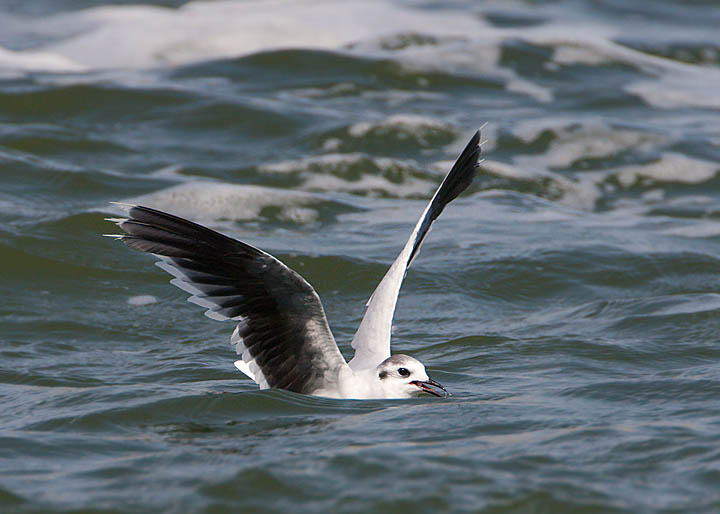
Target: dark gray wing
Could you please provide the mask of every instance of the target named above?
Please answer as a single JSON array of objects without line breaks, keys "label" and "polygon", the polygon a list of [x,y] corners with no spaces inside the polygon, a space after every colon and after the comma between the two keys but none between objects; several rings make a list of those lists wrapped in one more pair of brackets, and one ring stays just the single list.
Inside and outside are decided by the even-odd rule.
[{"label": "dark gray wing", "polygon": [[336,379],[339,369],[346,364],[330,331],[322,305],[316,292],[301,276],[270,255],[254,247],[187,220],[147,207],[127,205],[128,218],[111,219],[127,234],[115,236],[131,248],[154,254],[162,259],[157,265],[175,276],[171,283],[192,294],[190,301],[207,308],[206,315],[217,320],[234,320],[239,322],[231,338],[241,359],[235,365],[259,384],[261,388],[272,387],[308,394],[329,387]]},{"label": "dark gray wing", "polygon": [[446,205],[454,199],[472,183],[478,165],[480,133],[478,130],[466,146],[422,214],[405,246],[377,287],[368,302],[366,312],[352,341],[352,345],[355,350],[355,355],[349,363],[350,368],[355,371],[374,368],[391,355],[390,350],[392,321],[399,292],[406,272],[418,252],[434,221],[441,213]]},{"label": "dark gray wing", "polygon": [[434,221],[439,217],[446,205],[452,201],[472,183],[477,168],[480,151],[480,132],[478,129],[464,149],[436,192],[416,228],[412,250],[407,261],[407,267],[409,268],[417,254]]}]

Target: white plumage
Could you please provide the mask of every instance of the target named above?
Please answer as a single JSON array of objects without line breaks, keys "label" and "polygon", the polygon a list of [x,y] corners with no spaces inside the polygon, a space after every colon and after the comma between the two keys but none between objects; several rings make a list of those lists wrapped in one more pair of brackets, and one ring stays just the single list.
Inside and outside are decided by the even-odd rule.
[{"label": "white plumage", "polygon": [[340,398],[406,398],[422,392],[442,396],[443,387],[429,378],[422,363],[406,355],[390,355],[392,319],[402,282],[432,224],[447,204],[468,187],[473,179],[480,151],[478,130],[465,148],[423,212],[406,244],[368,301],[366,312],[352,341],[355,355],[347,364],[333,339],[318,294],[302,277],[272,256],[256,248],[184,219],[146,207],[120,204],[128,213],[127,218],[108,218],[124,231],[124,235],[110,235],[123,241],[129,247],[154,254],[160,259],[157,265],[174,276],[170,283],[191,294],[189,301],[207,309],[205,314],[214,320],[238,322],[230,340],[240,358],[235,363],[236,367],[263,388],[275,387],[312,395]]}]

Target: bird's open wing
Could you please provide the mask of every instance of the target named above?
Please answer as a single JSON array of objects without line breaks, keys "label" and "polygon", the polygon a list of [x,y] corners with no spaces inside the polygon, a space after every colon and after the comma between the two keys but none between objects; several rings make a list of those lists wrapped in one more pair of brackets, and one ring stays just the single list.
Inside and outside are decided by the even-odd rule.
[{"label": "bird's open wing", "polygon": [[205,314],[212,319],[238,321],[231,340],[241,358],[235,365],[263,388],[272,387],[308,394],[325,387],[334,380],[340,367],[346,366],[329,328],[318,294],[301,276],[270,255],[256,248],[184,219],[146,207],[126,205],[127,218],[112,219],[126,234],[116,236],[130,248],[154,254],[161,259],[157,265],[176,277],[170,283],[192,294],[190,301],[208,309]]},{"label": "bird's open wing", "polygon": [[373,368],[390,356],[391,324],[400,288],[407,270],[416,256],[434,220],[439,216],[446,205],[454,199],[471,184],[474,177],[480,151],[479,145],[480,131],[473,136],[438,189],[421,216],[404,248],[381,281],[368,302],[366,312],[352,341],[355,354],[349,365],[354,371]]}]

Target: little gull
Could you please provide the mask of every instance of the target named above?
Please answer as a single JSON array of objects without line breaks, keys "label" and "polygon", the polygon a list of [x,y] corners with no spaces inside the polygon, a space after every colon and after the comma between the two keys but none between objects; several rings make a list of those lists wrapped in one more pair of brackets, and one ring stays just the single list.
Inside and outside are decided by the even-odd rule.
[{"label": "little gull", "polygon": [[422,391],[439,397],[448,394],[443,386],[428,377],[424,365],[410,356],[390,353],[392,318],[403,279],[433,223],[447,205],[471,184],[478,164],[480,135],[478,130],[463,151],[425,209],[405,246],[369,299],[366,312],[352,341],[355,355],[349,362],[345,361],[332,335],[318,294],[301,276],[264,251],[195,223],[151,208],[136,205],[118,204],[127,211],[127,218],[108,218],[124,231],[124,235],[112,235],[131,248],[153,254],[161,260],[156,264],[175,277],[171,283],[191,294],[189,301],[207,309],[206,316],[218,320],[232,320],[238,322],[230,341],[240,358],[234,365],[262,388],[277,388],[316,396],[353,399],[389,398],[409,398]]}]

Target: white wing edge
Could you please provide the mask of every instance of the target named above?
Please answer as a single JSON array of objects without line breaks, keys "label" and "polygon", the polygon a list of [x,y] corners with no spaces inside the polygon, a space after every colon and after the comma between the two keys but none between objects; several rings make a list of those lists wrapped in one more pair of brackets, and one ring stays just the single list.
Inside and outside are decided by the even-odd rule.
[{"label": "white wing edge", "polygon": [[392,322],[399,293],[403,280],[408,268],[408,260],[419,230],[428,213],[432,200],[428,204],[403,249],[391,266],[368,300],[366,312],[353,338],[351,345],[356,350],[354,356],[347,364],[355,371],[375,367],[391,355],[390,347]]},{"label": "white wing edge", "polygon": [[[480,130],[478,130],[467,145],[426,206],[403,249],[368,300],[365,314],[351,344],[355,351],[355,355],[348,363],[349,367],[355,371],[374,368],[391,355],[390,347],[391,339],[392,321],[400,289],[408,268],[416,256],[419,249],[430,230],[433,222],[445,207],[449,203],[470,184],[476,168],[479,150]],[[436,198],[445,188],[444,195],[449,193],[447,187],[456,192],[448,199],[441,199],[438,205],[431,209]],[[459,178],[463,183],[463,177],[469,179],[458,189],[457,181],[453,186],[452,182]],[[454,179],[450,177],[456,172]],[[427,220],[428,225],[424,226]]]},{"label": "white wing edge", "polygon": [[235,346],[236,352],[242,358],[234,362],[235,367],[257,383],[260,389],[268,389],[269,385],[260,368],[245,346],[242,338],[239,333],[242,322],[236,326],[231,336],[230,343]]}]

